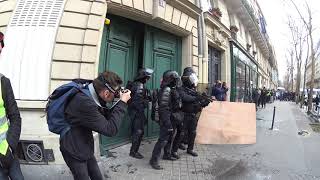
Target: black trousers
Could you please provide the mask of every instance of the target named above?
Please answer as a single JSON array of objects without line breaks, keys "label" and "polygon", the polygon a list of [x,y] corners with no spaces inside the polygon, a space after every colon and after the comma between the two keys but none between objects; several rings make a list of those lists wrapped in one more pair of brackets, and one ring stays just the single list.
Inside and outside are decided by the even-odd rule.
[{"label": "black trousers", "polygon": [[196,136],[197,120],[196,114],[194,113],[185,113],[184,120],[184,130],[187,135],[188,150],[193,150],[194,148],[194,144]]},{"label": "black trousers", "polygon": [[168,142],[170,137],[172,138],[173,131],[168,131],[168,128],[161,125],[160,126],[160,134],[158,140],[155,145],[152,154],[151,161],[156,162],[158,162],[161,154],[162,149],[166,146]]},{"label": "black trousers", "polygon": [[5,168],[1,166],[0,169],[0,180],[9,180],[9,176],[11,180],[24,180],[24,179],[20,166],[19,160],[16,158],[14,158],[11,163],[10,166],[11,167]]},{"label": "black trousers", "polygon": [[144,125],[146,121],[146,118],[144,112],[135,112],[137,111],[130,112],[129,110],[129,115],[130,115],[132,119],[131,118],[132,124],[132,145],[130,151],[130,152],[134,152],[134,153],[138,152],[141,142],[143,138],[144,132]]},{"label": "black trousers", "polygon": [[103,178],[98,165],[95,157],[94,156],[90,159],[86,161],[81,161],[72,157],[68,152],[64,151],[60,148],[60,150],[67,165],[70,169],[73,175],[74,180],[103,180]]},{"label": "black trousers", "polygon": [[[171,144],[173,140],[173,142],[171,152],[172,153],[177,152],[180,144],[182,141],[185,135],[184,132],[184,123],[182,122],[177,122],[176,124],[175,122],[174,128],[174,132],[176,132],[176,134],[174,138],[169,139],[169,140],[168,144],[169,143]],[[166,153],[166,148],[165,151]]]}]

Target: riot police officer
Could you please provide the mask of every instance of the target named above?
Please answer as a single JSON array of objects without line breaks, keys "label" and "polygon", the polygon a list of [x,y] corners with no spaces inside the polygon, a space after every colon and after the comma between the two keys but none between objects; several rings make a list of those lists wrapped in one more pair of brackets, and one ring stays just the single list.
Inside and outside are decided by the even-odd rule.
[{"label": "riot police officer", "polygon": [[144,157],[138,151],[143,137],[144,131],[144,126],[147,121],[147,119],[144,113],[145,108],[148,106],[148,100],[150,100],[149,96],[148,95],[148,90],[145,86],[145,84],[150,78],[154,70],[146,68],[141,68],[138,72],[138,74],[132,83],[132,84],[127,86],[128,89],[129,87],[132,93],[131,96],[132,97],[130,101],[129,100],[128,112],[131,119],[132,124],[132,145],[130,151],[130,156],[138,159],[142,159]]},{"label": "riot police officer", "polygon": [[196,74],[191,67],[188,67],[184,69],[183,76],[181,77],[183,85],[182,84],[182,89],[181,94],[183,102],[182,109],[184,113],[184,125],[185,129],[184,130],[187,136],[187,142],[188,144],[187,153],[193,156],[198,156],[198,155],[194,150],[194,143],[196,135],[197,119],[196,114],[201,111],[202,108],[206,106],[211,102],[198,96],[197,97],[196,87],[198,83],[198,79],[196,75]]},{"label": "riot police officer", "polygon": [[[180,157],[177,152],[178,150],[179,145],[181,141],[184,136],[184,128],[183,126],[184,114],[182,110],[182,97],[180,93],[181,93],[181,81],[179,78],[179,82],[177,86],[177,87],[171,89],[171,95],[172,101],[171,99],[172,105],[172,113],[171,120],[173,128],[173,132],[169,138],[168,142],[164,149],[164,154],[163,159],[168,160],[173,160],[180,159]],[[173,139],[173,135],[176,131],[176,134]]]},{"label": "riot police officer", "polygon": [[[176,88],[178,82],[180,77],[176,71],[169,70],[165,72],[164,72],[158,96],[159,111],[160,125],[160,133],[159,138],[153,149],[152,156],[149,163],[153,168],[158,170],[163,169],[159,164],[159,160],[161,153],[162,149],[166,146],[170,137],[172,137],[173,130],[172,119],[171,121],[173,111],[172,109],[174,104],[171,102],[173,101],[172,94],[172,90]],[[166,159],[173,160],[173,159],[169,157],[165,157],[166,153],[163,158]]]}]

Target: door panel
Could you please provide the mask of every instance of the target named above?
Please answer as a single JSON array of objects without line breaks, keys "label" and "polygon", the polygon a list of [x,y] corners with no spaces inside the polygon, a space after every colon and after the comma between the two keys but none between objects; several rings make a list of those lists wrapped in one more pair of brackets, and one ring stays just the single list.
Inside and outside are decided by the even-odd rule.
[{"label": "door panel", "polygon": [[[119,17],[115,16],[109,16],[111,22],[110,26],[105,26],[104,37],[102,45],[101,52],[99,72],[109,70],[118,74],[122,79],[125,87],[126,81],[134,79],[134,74],[138,65],[138,59],[137,61],[138,53],[138,48],[135,46],[138,46],[142,35],[139,35],[138,31],[133,31],[128,27],[139,26],[124,18]],[[119,129],[118,134],[112,138],[101,135],[100,141],[101,145],[101,149],[102,155],[106,149],[119,145],[129,140],[131,132],[131,124],[128,115],[126,114]]]},{"label": "door panel", "polygon": [[[168,70],[175,70],[180,74],[181,64],[181,39],[169,33],[156,29],[157,28],[146,27],[145,39],[144,60],[144,66],[151,68],[155,70],[155,72],[152,79],[147,85],[148,88],[153,89],[160,88],[160,82],[162,78],[163,73]],[[154,137],[158,135],[159,131],[159,125],[151,120],[149,115],[148,121],[147,136]],[[148,114],[152,114],[149,111]]]},{"label": "door panel", "polygon": [[221,80],[221,52],[217,50],[212,47],[209,46],[208,51],[208,59],[209,63],[208,76],[209,87],[209,92],[211,92],[211,89],[216,80]]},{"label": "door panel", "polygon": [[[111,21],[110,26],[105,26],[100,57],[99,72],[110,70],[117,73],[122,79],[125,84],[128,80],[133,80],[138,68],[142,66],[154,69],[154,74],[151,80],[147,83],[147,87],[150,89],[160,88],[160,83],[163,73],[169,69],[181,72],[181,39],[169,33],[123,18],[115,16],[108,16]],[[102,154],[104,153],[106,149],[120,145],[128,141],[130,137],[131,131],[130,121],[127,116],[123,120],[117,136],[110,138],[103,136],[100,139]],[[147,137],[154,137],[158,136],[159,126],[150,119],[150,111],[149,109],[145,111],[148,118],[148,126],[146,126],[145,135]],[[143,62],[139,64],[138,58]],[[135,31],[133,31],[131,27],[135,27]]]}]

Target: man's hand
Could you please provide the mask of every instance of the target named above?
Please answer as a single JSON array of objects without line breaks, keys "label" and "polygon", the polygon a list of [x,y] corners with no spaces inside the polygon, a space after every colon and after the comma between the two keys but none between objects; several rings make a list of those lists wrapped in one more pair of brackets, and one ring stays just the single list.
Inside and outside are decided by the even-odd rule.
[{"label": "man's hand", "polygon": [[130,96],[131,92],[131,91],[127,89],[126,90],[122,91],[124,92],[120,91],[120,100],[126,103],[129,102],[127,101],[131,99],[131,94]]}]

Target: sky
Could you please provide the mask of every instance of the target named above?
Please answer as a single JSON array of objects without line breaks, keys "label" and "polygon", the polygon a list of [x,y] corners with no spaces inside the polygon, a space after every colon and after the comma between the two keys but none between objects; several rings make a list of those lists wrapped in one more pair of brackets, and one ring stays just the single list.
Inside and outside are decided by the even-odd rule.
[{"label": "sky", "polygon": [[[278,64],[279,75],[279,79],[282,80],[286,72],[287,67],[286,60],[286,54],[290,46],[290,31],[287,24],[289,14],[291,16],[299,22],[299,16],[297,12],[292,5],[289,0],[258,0],[258,2],[267,22],[267,32],[275,49],[276,56]],[[315,26],[314,37],[315,35],[315,45],[320,39],[320,20],[319,22],[320,16],[320,0],[306,0],[310,5],[313,16],[313,26]],[[304,0],[294,0],[297,4],[301,10],[303,15],[307,17],[306,11],[304,7]]]}]

